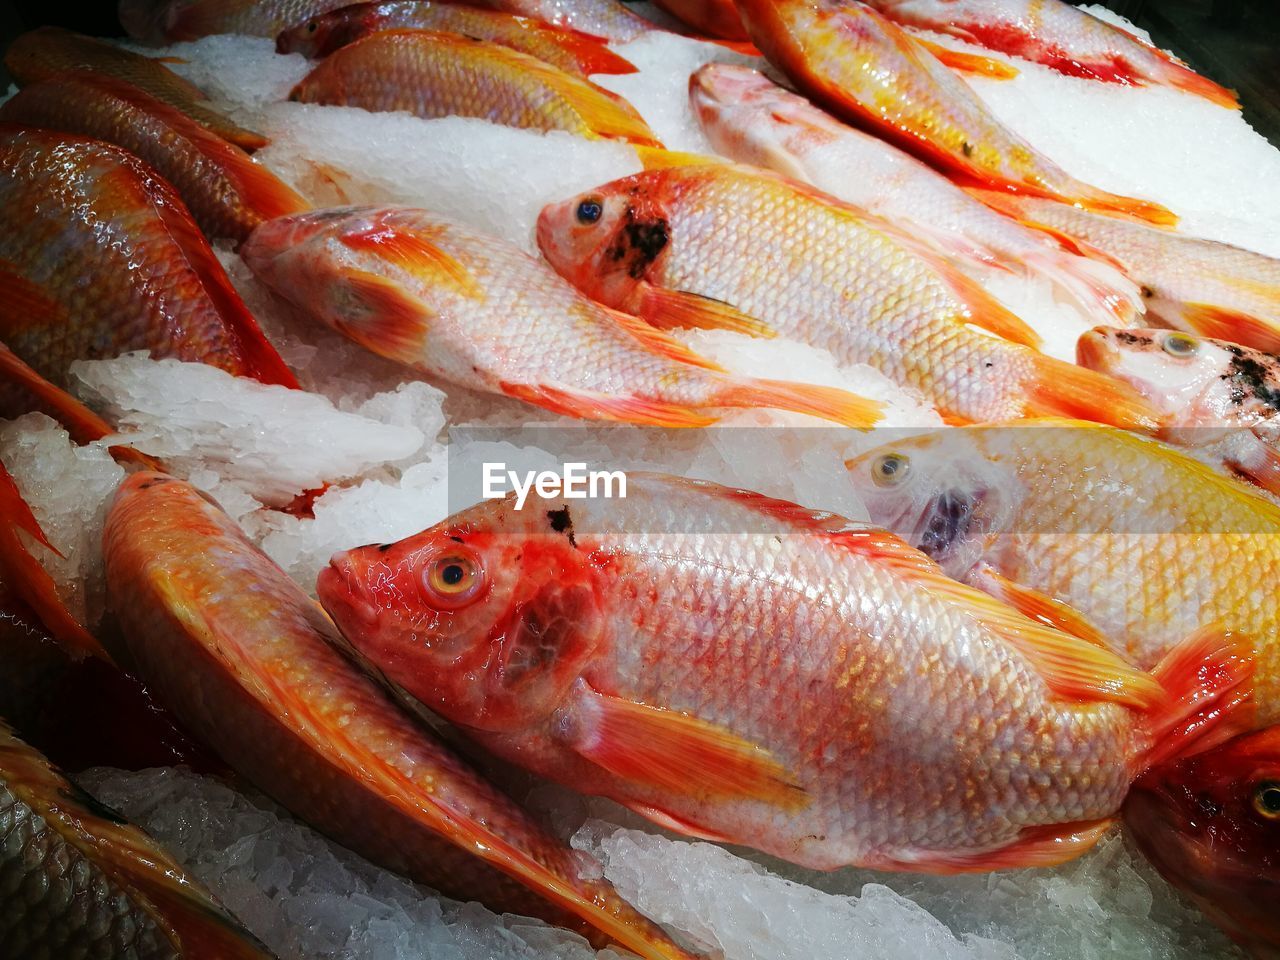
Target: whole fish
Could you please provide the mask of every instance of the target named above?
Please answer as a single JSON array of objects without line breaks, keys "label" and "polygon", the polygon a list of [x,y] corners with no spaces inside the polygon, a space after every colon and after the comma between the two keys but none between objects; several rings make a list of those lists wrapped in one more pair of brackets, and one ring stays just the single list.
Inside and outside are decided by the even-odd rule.
[{"label": "whole fish", "polygon": [[41,27],[16,37],[5,53],[4,64],[19,87],[38,82],[69,70],[89,70],[119,78],[180,111],[213,133],[249,151],[264,147],[269,141],[259,133],[240,127],[203,104],[208,97],[199,89],[167,68],[160,61],[131,52],[97,39],[56,27]]},{"label": "whole fish", "polygon": [[258,222],[305,209],[309,206],[298,194],[237,147],[222,139],[174,108],[118,78],[89,71],[71,71],[26,86],[0,107],[0,121],[60,130],[114,143],[146,161],[177,190],[199,226],[209,236],[243,240]]},{"label": "whole fish", "polygon": [[708,407],[775,407],[812,414],[852,426],[869,426],[879,419],[880,404],[837,389],[731,376],[669,336],[635,318],[606,309],[578,292],[543,264],[511,244],[423,210],[391,207],[354,207],[285,217],[260,226],[241,249],[245,262],[265,284],[309,314],[377,353],[428,374],[475,389],[510,396],[571,416],[673,426],[703,426],[717,419]]},{"label": "whole fish", "polygon": [[733,41],[747,41],[749,37],[733,0],[653,0],[658,7],[704,36]]},{"label": "whole fish", "polygon": [[1141,286],[1149,315],[1174,328],[1240,343],[1273,353],[1280,352],[1280,260],[1224,243],[1185,236],[1118,218],[1099,216],[1056,202],[976,190],[973,195],[1031,227],[1051,234],[1067,248],[1114,263]]},{"label": "whole fish", "polygon": [[1062,0],[865,0],[872,7],[899,24],[943,34],[1043,64],[1064,75],[1132,85],[1163,84],[1187,91],[1224,107],[1239,109],[1234,93],[1200,75],[1175,58],[1130,33]]},{"label": "whole fish", "polygon": [[[406,540],[337,553],[317,581],[320,598],[352,644],[388,677],[496,754],[575,788],[612,797],[663,825],[692,835],[751,846],[806,866],[828,870],[845,865],[948,872],[1061,862],[1092,846],[1116,813],[1132,777],[1157,753],[1182,750],[1178,737],[1159,743],[1201,696],[1231,700],[1247,682],[1248,664],[1207,636],[1195,639],[1153,677],[1129,668],[1108,652],[1033,621],[944,576],[936,564],[886,531],[740,490],[660,475],[630,474],[624,499],[486,501]],[[900,785],[926,780],[937,786],[924,798]],[[1193,673],[1203,667],[1212,678],[1205,688]]]},{"label": "whole fish", "polygon": [[1256,959],[1273,960],[1280,955],[1280,920],[1274,906],[1280,899],[1280,727],[1274,727],[1238,737],[1210,751],[1153,767],[1137,780],[1123,808],[1124,823],[1139,848],[1166,879],[1194,901],[1203,912]]},{"label": "whole fish", "polygon": [[879,139],[846,126],[802,98],[747,67],[712,62],[695,71],[690,80],[691,107],[715,150],[735,160],[775,170],[910,229],[979,280],[989,277],[993,269],[1045,277],[1086,312],[1126,324],[1142,309],[1138,288],[1112,266],[1064,252],[1057,243],[994,212],[923,163]]},{"label": "whole fish", "polygon": [[296,381],[236,293],[217,258],[173,190],[149,166],[118,147],[74,135],[0,123],[0,339],[45,378],[61,386],[73,360],[112,357],[131,350],[147,349],[155,356],[210,363],[231,373],[296,388]]},{"label": "whole fish", "polygon": [[319,606],[245,537],[236,524],[204,495],[186,483],[155,472],[139,472],[125,479],[109,510],[103,539],[109,600],[140,676],[177,715],[244,777],[318,829],[371,860],[452,895],[563,922],[573,915],[645,958],[691,958],[615,893],[588,856],[567,848],[476,773],[340,652],[341,637]]},{"label": "whole fish", "polygon": [[104,960],[269,960],[273,955],[156,841],[68,780],[0,720],[0,873],[6,880],[4,909],[0,911],[0,957],[10,960],[92,957]]},{"label": "whole fish", "polygon": [[966,85],[907,33],[858,0],[739,0],[739,8],[752,39],[773,65],[784,72],[804,94],[842,118],[864,126],[947,171],[999,189],[1052,197],[1094,209],[1124,212],[1159,223],[1174,223],[1177,217],[1155,202],[1116,195],[1075,179],[1001,123]]},{"label": "whole fish", "polygon": [[291,101],[361,107],[375,112],[404,110],[425,118],[453,116],[481,117],[493,123],[536,130],[562,130],[590,139],[619,139],[650,147],[662,147],[638,113],[627,102],[585,80],[512,48],[451,33],[405,29],[377,32],[337,50],[311,71],[291,92]]},{"label": "whole fish", "polygon": [[535,57],[564,71],[586,77],[592,74],[627,74],[636,72],[635,66],[611,50],[603,40],[568,28],[558,27],[525,17],[438,0],[385,0],[345,6],[301,23],[277,36],[277,53],[301,53],[310,58],[321,58],[371,33],[392,28],[412,28],[454,33],[500,44]]},{"label": "whole fish", "polygon": [[1027,612],[1113,648],[1140,667],[1151,668],[1184,636],[1212,624],[1221,625],[1252,646],[1256,662],[1256,701],[1261,724],[1280,718],[1280,610],[1272,599],[1280,587],[1280,508],[1248,486],[1160,441],[1077,420],[965,427],[889,442],[849,462],[850,479],[874,521],[894,531],[938,561],[949,575],[986,590]]},{"label": "whole fish", "polygon": [[1162,417],[1161,438],[1195,451],[1199,457],[1223,463],[1274,494],[1280,494],[1280,357],[1233,343],[1164,330],[1119,330],[1101,326],[1083,334],[1077,345],[1079,363],[1129,383],[1151,402]]},{"label": "whole fish", "polygon": [[[543,209],[538,222],[538,243],[549,262],[586,294],[611,307],[639,314],[655,324],[729,328],[758,335],[779,335],[829,350],[840,363],[868,363],[901,385],[922,393],[947,416],[981,421],[1056,411],[1138,426],[1153,423],[1146,404],[1127,385],[1036,352],[1036,333],[938,256],[885,221],[776,175],[744,167],[713,164],[648,170]],[[997,334],[995,338],[970,328],[970,323]]]},{"label": "whole fish", "polygon": [[195,40],[213,34],[237,34],[253,36],[274,37],[287,27],[344,5],[347,0],[118,0],[118,15],[122,25],[133,38],[154,43],[170,43]]}]

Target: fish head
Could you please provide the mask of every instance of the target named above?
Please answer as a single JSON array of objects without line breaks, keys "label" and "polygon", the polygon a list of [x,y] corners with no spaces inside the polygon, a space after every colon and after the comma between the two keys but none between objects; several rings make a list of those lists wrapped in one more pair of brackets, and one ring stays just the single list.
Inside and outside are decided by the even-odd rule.
[{"label": "fish head", "polygon": [[540,250],[552,267],[587,295],[615,309],[635,310],[635,298],[670,240],[669,219],[662,194],[666,171],[656,170],[614,181],[572,198],[545,206],[538,217],[537,238]]},{"label": "fish head", "polygon": [[1240,736],[1213,749],[1152,767],[1136,780],[1123,806],[1123,822],[1145,856],[1169,882],[1191,897],[1214,922],[1256,956],[1280,957],[1280,915],[1274,908],[1280,901],[1280,725]]},{"label": "fish head", "polygon": [[484,502],[400,542],[364,546],[335,554],[316,582],[319,599],[353,647],[392,680],[440,715],[459,725],[485,731],[510,732],[530,728],[550,719],[599,649],[604,630],[596,565],[575,543],[567,508],[531,497],[520,510],[512,499]]},{"label": "fish head", "polygon": [[853,488],[863,502],[873,523],[888,529],[937,561],[950,577],[962,579],[980,559],[997,536],[1006,531],[1021,493],[1015,467],[989,454],[982,435],[961,429],[949,429],[935,433],[913,436],[885,443],[846,462]]},{"label": "fish head", "polygon": [[339,9],[317,16],[313,16],[281,32],[276,39],[276,49],[279,54],[299,53],[310,59],[320,58],[358,39],[375,27],[377,4],[357,4]]}]

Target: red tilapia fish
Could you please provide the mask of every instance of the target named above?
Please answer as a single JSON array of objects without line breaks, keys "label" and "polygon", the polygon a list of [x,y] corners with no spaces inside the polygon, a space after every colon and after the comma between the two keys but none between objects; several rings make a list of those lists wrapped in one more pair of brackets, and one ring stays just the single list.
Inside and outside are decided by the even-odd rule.
[{"label": "red tilapia fish", "polygon": [[212,746],[236,771],[316,828],[375,862],[452,895],[565,923],[573,915],[644,958],[691,958],[613,891],[590,858],[567,848],[478,775],[339,651],[340,637],[322,610],[274,563],[250,543],[233,521],[194,487],[162,474],[144,471],[126,478],[109,510],[104,535],[108,596],[139,674],[194,733]]},{"label": "red tilapia fish", "polygon": [[870,6],[901,25],[951,35],[968,42],[1044,64],[1065,75],[1131,85],[1161,84],[1181,89],[1228,108],[1239,109],[1233,92],[1196,73],[1169,54],[1063,0],[865,0]]},{"label": "red tilapia fish", "polygon": [[119,78],[87,71],[62,73],[27,86],[0,107],[0,121],[55,129],[99,139],[121,146],[153,166],[179,193],[198,225],[209,237],[226,237],[240,241],[261,221],[306,209],[308,205],[299,195],[245,153],[174,108]]},{"label": "red tilapia fish", "polygon": [[[901,385],[916,390],[950,417],[980,421],[1058,411],[1129,426],[1154,426],[1147,403],[1123,383],[1037,353],[1038,335],[942,258],[884,220],[781,177],[751,168],[715,164],[652,170],[619,180],[541,211],[537,242],[551,264],[585,293],[611,307],[639,314],[654,324],[727,328],[763,336],[779,335],[831,351],[839,363],[868,363]],[[971,323],[994,333],[994,337],[969,328]]]},{"label": "red tilapia fish", "polygon": [[209,891],[150,837],[66,779],[0,720],[0,864],[6,884],[5,910],[0,925],[0,955],[10,958],[94,957],[103,960],[137,960],[143,958],[182,960],[272,960],[273,955],[232,916]]},{"label": "red tilapia fish", "polygon": [[1197,457],[1222,463],[1275,494],[1280,494],[1280,357],[1224,341],[1165,330],[1119,330],[1101,326],[1082,335],[1077,346],[1079,363],[1129,383],[1151,402],[1162,418],[1161,438],[1195,451]]},{"label": "red tilapia fish", "polygon": [[1275,908],[1280,899],[1280,727],[1273,727],[1229,741],[1210,751],[1151,768],[1135,784],[1123,808],[1124,823],[1140,849],[1165,878],[1193,900],[1205,914],[1255,958],[1270,960],[1280,957],[1280,917]]},{"label": "red tilapia fish", "polygon": [[794,82],[800,91],[844,119],[865,126],[951,173],[1002,189],[1052,197],[1094,209],[1123,212],[1166,225],[1177,221],[1172,212],[1153,202],[1112,194],[1073,178],[1011,130],[1003,126],[970,89],[927,50],[897,26],[858,0],[740,0],[739,7],[753,41],[771,62]]},{"label": "red tilapia fish", "polygon": [[847,126],[756,71],[727,63],[708,63],[690,77],[690,105],[716,151],[737,161],[769,168],[899,224],[925,240],[976,279],[989,278],[993,269],[1044,277],[1088,314],[1109,316],[1126,324],[1142,307],[1138,288],[1111,265],[1065,252],[1056,242],[993,211],[926,165],[878,138]]},{"label": "red tilapia fish", "polygon": [[1115,264],[1142,287],[1148,314],[1177,329],[1240,343],[1273,353],[1280,353],[1280,260],[1221,242],[1184,236],[1120,218],[1100,216],[1061,203],[976,189],[973,196],[1029,226],[1049,234],[1070,250]]},{"label": "red tilapia fish", "polygon": [[0,123],[0,339],[44,377],[61,385],[73,360],[112,357],[131,350],[147,349],[155,356],[202,362],[264,382],[296,387],[296,381],[236,293],[211,248],[173,190],[149,166],[118,147],[64,133]]},{"label": "red tilapia fish", "polygon": [[[318,580],[319,596],[350,642],[391,679],[496,754],[575,788],[612,797],[667,827],[695,836],[745,844],[814,869],[847,866],[949,872],[1059,863],[1090,847],[1115,817],[1132,778],[1155,758],[1182,750],[1182,727],[1211,735],[1220,703],[1248,681],[1249,661],[1206,633],[1148,676],[1106,651],[1036,622],[944,576],[932,561],[886,531],[739,490],[659,475],[630,474],[625,499],[539,500],[518,510],[513,499],[484,502],[402,542],[339,552]],[[901,784],[934,783],[925,798]]]},{"label": "red tilapia fish", "polygon": [[267,286],[308,313],[374,352],[431,375],[479,390],[511,396],[569,416],[668,426],[705,426],[717,418],[706,407],[773,407],[806,413],[852,426],[870,426],[878,420],[881,404],[838,389],[731,376],[676,340],[636,318],[607,309],[586,298],[539,261],[510,244],[420,209],[367,207],[334,209],[284,218],[260,226],[242,248],[242,258]]},{"label": "red tilapia fish", "polygon": [[131,52],[100,40],[55,27],[42,27],[17,37],[5,52],[4,63],[19,87],[47,79],[68,70],[89,70],[119,78],[180,111],[205,128],[246,150],[256,150],[270,142],[260,134],[240,127],[203,104],[208,97],[199,89],[164,66],[160,61]]},{"label": "red tilapia fish", "polygon": [[121,24],[129,34],[137,39],[154,43],[169,43],[194,40],[212,34],[233,34],[274,37],[282,30],[299,22],[344,5],[347,0],[119,0],[118,13]]},{"label": "red tilapia fish", "polygon": [[310,58],[321,58],[372,33],[386,29],[411,28],[455,33],[500,44],[535,57],[560,69],[584,77],[594,74],[627,74],[636,72],[634,65],[609,49],[603,40],[568,28],[558,27],[525,17],[438,0],[387,0],[350,5],[308,20],[280,34],[276,41],[278,53],[301,53]]},{"label": "red tilapia fish", "polygon": [[322,62],[292,90],[291,101],[360,107],[372,111],[407,111],[423,118],[458,116],[478,117],[498,124],[536,130],[562,130],[590,139],[619,139],[650,148],[662,146],[634,108],[620,98],[575,75],[512,48],[451,33],[404,29],[376,32],[338,50]]}]

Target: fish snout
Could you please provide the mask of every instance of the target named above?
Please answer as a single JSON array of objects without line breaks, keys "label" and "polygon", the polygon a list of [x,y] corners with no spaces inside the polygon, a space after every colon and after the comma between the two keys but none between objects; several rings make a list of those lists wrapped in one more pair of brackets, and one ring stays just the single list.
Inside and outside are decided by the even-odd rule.
[{"label": "fish snout", "polygon": [[329,565],[321,570],[317,578],[317,594],[322,604],[345,634],[349,631],[347,625],[374,626],[378,623],[380,611],[370,590],[351,562],[353,551],[343,550],[335,553],[330,557]]},{"label": "fish snout", "polygon": [[1119,353],[1112,336],[1113,330],[1107,327],[1095,327],[1081,335],[1077,343],[1077,363],[1082,366],[1100,372],[1110,372],[1116,368]]}]

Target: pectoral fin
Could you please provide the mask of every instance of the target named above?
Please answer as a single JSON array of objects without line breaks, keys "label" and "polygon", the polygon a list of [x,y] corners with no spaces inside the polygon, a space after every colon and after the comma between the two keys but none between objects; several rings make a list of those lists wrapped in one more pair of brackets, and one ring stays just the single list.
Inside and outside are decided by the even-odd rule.
[{"label": "pectoral fin", "polygon": [[804,807],[810,801],[806,793],[794,780],[794,776],[765,749],[724,728],[687,714],[587,690],[582,693],[579,703],[583,732],[572,745],[577,753],[615,775],[650,789],[722,800],[758,800],[790,811]]},{"label": "pectoral fin", "polygon": [[689,292],[671,290],[659,287],[650,287],[643,296],[639,312],[651,324],[662,329],[681,328],[721,329],[760,338],[774,338],[778,333],[767,324],[738,310],[730,304]]}]

